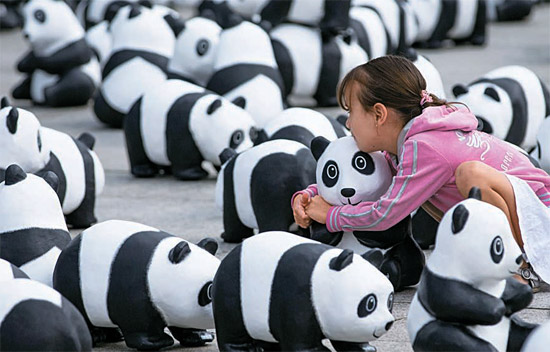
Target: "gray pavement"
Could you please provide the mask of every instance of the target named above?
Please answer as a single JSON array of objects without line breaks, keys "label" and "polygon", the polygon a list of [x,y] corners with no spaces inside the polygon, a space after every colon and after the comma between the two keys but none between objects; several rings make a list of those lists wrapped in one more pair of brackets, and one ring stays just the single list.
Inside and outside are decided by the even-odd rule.
[{"label": "gray pavement", "polygon": [[[215,178],[196,182],[182,182],[170,177],[159,177],[152,179],[135,179],[130,174],[122,131],[105,127],[94,116],[91,107],[53,109],[33,106],[29,101],[17,101],[11,100],[16,106],[33,111],[45,126],[57,129],[76,136],[85,131],[90,132],[96,137],[95,149],[104,166],[106,173],[106,183],[104,191],[97,201],[96,213],[99,220],[120,219],[141,222],[180,236],[195,243],[207,236],[218,238],[223,229],[221,214],[215,206],[214,198]],[[468,46],[448,48],[421,52],[430,58],[441,73],[447,94],[451,97],[451,87],[457,83],[468,83],[490,70],[505,65],[518,64],[526,66],[536,72],[545,84],[550,85],[550,5],[540,5],[527,21],[515,23],[494,23],[489,26],[489,41],[486,47],[481,48]],[[7,95],[22,77],[15,71],[16,62],[28,49],[19,31],[0,33],[0,95]],[[373,344],[381,351],[411,351],[406,328],[406,316],[415,289],[409,289],[397,294],[394,312],[396,322],[389,332]],[[550,318],[550,289],[536,294],[533,303],[521,313],[522,317],[531,322],[540,323]],[[99,346],[96,350],[106,351],[127,349],[123,343]],[[218,257],[223,258],[234,246],[220,242]],[[217,350],[216,345],[212,344],[195,350],[204,352]],[[340,111],[336,108],[320,110],[334,116]],[[169,350],[180,350],[179,346],[174,346]],[[70,231],[75,235],[79,231]]]}]

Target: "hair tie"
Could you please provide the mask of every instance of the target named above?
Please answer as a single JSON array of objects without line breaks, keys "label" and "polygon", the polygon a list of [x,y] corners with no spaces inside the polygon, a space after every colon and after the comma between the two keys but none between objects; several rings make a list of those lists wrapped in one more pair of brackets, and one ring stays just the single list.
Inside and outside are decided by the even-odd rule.
[{"label": "hair tie", "polygon": [[425,103],[429,103],[433,102],[433,99],[430,94],[426,90],[422,90],[421,94],[422,98],[420,102],[420,106],[422,107]]}]

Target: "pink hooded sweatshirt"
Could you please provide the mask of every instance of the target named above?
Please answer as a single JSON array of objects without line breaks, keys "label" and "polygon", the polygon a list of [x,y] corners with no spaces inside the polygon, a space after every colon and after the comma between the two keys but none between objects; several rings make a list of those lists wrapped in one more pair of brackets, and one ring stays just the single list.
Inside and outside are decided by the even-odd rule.
[{"label": "pink hooded sweatshirt", "polygon": [[[398,139],[398,159],[394,156],[386,153],[386,157],[394,175],[389,190],[376,202],[363,202],[357,205],[332,206],[327,214],[326,225],[330,232],[364,230],[376,231],[389,229],[424,203],[428,201],[441,211],[445,212],[463,199],[456,186],[455,179],[455,171],[460,164],[467,161],[480,161],[498,170],[526,181],[530,187],[545,206],[550,208],[550,176],[544,171],[534,167],[527,156],[517,147],[490,135],[476,130],[478,122],[475,116],[462,106],[457,109],[442,106],[425,108],[421,115],[414,118],[405,125]],[[317,195],[317,185],[311,185],[306,189],[295,194],[306,192],[311,196]]]}]

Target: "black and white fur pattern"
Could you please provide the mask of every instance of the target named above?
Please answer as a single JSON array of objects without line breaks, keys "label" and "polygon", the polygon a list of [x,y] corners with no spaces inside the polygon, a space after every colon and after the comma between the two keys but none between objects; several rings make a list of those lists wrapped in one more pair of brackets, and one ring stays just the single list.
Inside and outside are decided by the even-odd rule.
[{"label": "black and white fur pattern", "polygon": [[127,5],[138,2],[138,0],[88,0],[79,2],[75,10],[77,17],[86,30],[105,20],[112,20],[112,19],[120,8]]},{"label": "black and white fur pattern", "polygon": [[212,336],[201,329],[213,328],[210,287],[220,261],[214,255],[218,245],[213,239],[206,239],[195,245],[155,228],[128,221],[112,220],[94,225],[73,239],[60,256],[54,274],[54,287],[74,304],[85,318],[90,328],[95,327],[111,329],[118,327],[124,336],[127,346],[141,350],[159,349],[173,344],[173,338],[163,332],[167,325],[174,337],[183,343],[212,341]]},{"label": "black and white fur pattern", "polygon": [[219,209],[223,211],[224,231],[222,238],[227,242],[240,242],[245,238],[254,235],[253,229],[257,229],[261,232],[276,230],[287,231],[294,222],[290,201],[293,194],[314,182],[315,174],[315,162],[308,148],[301,143],[289,140],[279,139],[260,144],[239,154],[229,149],[223,152],[221,156],[223,166],[218,175],[216,187],[216,202]]},{"label": "black and white fur pattern", "polygon": [[2,282],[0,286],[0,341],[0,350],[5,351],[37,351],[41,350],[56,351],[92,351],[92,341],[83,318],[74,305],[56,291],[38,282],[25,279],[14,279]]},{"label": "black and white fur pattern", "polygon": [[15,162],[22,167],[25,172],[31,172],[41,175],[48,171],[52,171],[58,176],[59,182],[57,193],[66,217],[66,222],[76,228],[88,227],[97,221],[94,214],[95,200],[102,193],[105,178],[103,166],[93,150],[95,139],[91,134],[84,133],[77,139],[58,131],[41,126],[35,115],[25,110],[5,105],[9,103],[4,98],[0,112],[0,146],[4,152],[0,158],[0,180],[2,180],[4,169]]},{"label": "black and white fur pattern", "polygon": [[[317,161],[316,174],[316,182],[319,195],[332,205],[356,205],[365,201],[376,201],[389,189],[392,179],[392,173],[384,156],[381,152],[371,153],[364,153],[359,150],[352,136],[348,136],[330,142],[323,137],[316,137],[311,144],[311,150]],[[328,233],[324,225],[314,224],[311,230],[311,238],[341,248],[350,249],[361,254],[374,250],[381,252],[382,259],[379,268],[389,279],[396,290],[418,283],[424,264],[424,255],[412,238],[410,224],[411,218],[408,216],[399,223],[385,231],[360,231],[333,233]]]},{"label": "black and white fur pattern", "polygon": [[331,141],[350,134],[344,125],[334,119],[330,118],[315,110],[304,108],[290,108],[285,110],[266,125],[260,132],[255,144],[259,144],[269,140],[283,139],[297,141],[309,147],[312,139],[318,136],[322,136]]},{"label": "black and white fur pattern", "polygon": [[350,10],[350,27],[357,38],[359,44],[367,54],[367,56],[371,59],[386,55],[392,52],[392,45],[389,33],[378,10],[374,7],[362,6],[353,6]]},{"label": "black and white fur pattern", "polygon": [[213,306],[218,346],[221,351],[248,350],[253,351],[261,347],[272,350],[327,350],[321,343],[327,337],[337,351],[373,350],[367,343],[383,335],[391,326],[394,320],[391,312],[393,304],[393,292],[391,284],[374,266],[352,251],[338,249],[285,232],[270,231],[249,238],[230,252],[222,261],[213,283]]},{"label": "black and white fur pattern", "polygon": [[521,252],[513,237],[507,218],[501,210],[481,200],[479,189],[473,188],[469,198],[456,205],[445,214],[439,226],[435,247],[429,258],[416,294],[409,309],[407,323],[410,340],[415,351],[423,351],[433,349],[435,345],[442,350],[452,350],[475,351],[482,350],[515,351],[520,350],[525,338],[535,326],[521,321],[514,313],[528,306],[533,297],[530,287],[520,283],[512,278],[512,273],[518,269],[522,260]]},{"label": "black and white fur pattern", "polygon": [[60,203],[56,193],[57,185],[57,177],[51,172],[46,173],[43,178],[31,174],[27,174],[18,166],[14,164],[8,167],[5,172],[5,180],[0,186],[0,257],[19,267],[32,279],[51,286],[53,270],[60,252],[71,239],[64,219]]},{"label": "black and white fur pattern", "polygon": [[222,97],[207,91],[203,88],[181,80],[167,80],[156,89],[148,91],[139,99],[126,117],[125,132],[132,174],[139,177],[150,177],[155,175],[160,168],[169,169],[171,173],[179,179],[191,180],[205,178],[208,174],[201,166],[203,159],[219,167],[221,163],[218,155],[226,148],[230,147],[240,152],[252,147],[257,134],[254,119],[242,108],[246,102],[243,98],[237,98],[233,103]]},{"label": "black and white fur pattern", "polygon": [[17,69],[28,76],[12,91],[14,99],[30,99],[36,104],[52,106],[72,106],[86,104],[94,92],[101,79],[99,64],[85,39],[84,30],[67,4],[61,1],[47,0],[31,0],[23,8],[25,22],[23,33],[30,40],[31,50],[18,64]]},{"label": "black and white fur pattern", "polygon": [[322,39],[320,30],[296,24],[280,24],[270,32],[274,51],[278,66],[281,72],[290,104],[302,106],[337,106],[336,93],[337,85],[351,69],[368,61],[368,56],[358,43],[355,36],[336,36],[326,40]]},{"label": "black and white fur pattern", "polygon": [[134,6],[126,6],[119,10],[109,26],[112,38],[112,46],[111,55],[104,65],[102,74],[103,80],[94,101],[94,111],[99,120],[113,127],[122,127],[124,117],[129,111],[132,106],[146,90],[153,89],[167,78],[165,72],[169,59],[173,54],[175,42],[175,33],[170,25],[176,21],[172,15],[165,15],[161,12],[146,7]]},{"label": "black and white fur pattern", "polygon": [[539,131],[537,135],[537,146],[533,150],[530,155],[532,157],[537,161],[542,169],[549,173],[550,173],[550,118],[547,117],[541,124]]},{"label": "black and white fur pattern", "polygon": [[0,282],[6,281],[19,278],[29,278],[27,274],[26,274],[20,269],[14,265],[7,261],[3,259],[0,259]]},{"label": "black and white fur pattern", "polygon": [[223,30],[220,36],[218,51],[214,66],[214,72],[206,88],[232,100],[238,97],[244,97],[246,101],[245,109],[252,115],[259,127],[263,127],[268,121],[283,110],[284,102],[284,84],[277,64],[269,35],[259,26],[250,22],[244,21],[239,24]]},{"label": "black and white fur pattern", "polygon": [[543,121],[550,113],[550,94],[548,89],[536,74],[524,66],[504,66],[488,72],[479,79],[466,86],[458,84],[453,87],[453,93],[458,100],[466,104],[479,120],[478,129],[514,144],[528,151],[536,146],[536,136]]}]

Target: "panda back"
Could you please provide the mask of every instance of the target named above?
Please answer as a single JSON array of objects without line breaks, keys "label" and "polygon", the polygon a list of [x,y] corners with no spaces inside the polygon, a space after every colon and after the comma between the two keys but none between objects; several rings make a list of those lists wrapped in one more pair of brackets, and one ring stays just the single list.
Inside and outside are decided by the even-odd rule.
[{"label": "panda back", "polygon": [[166,130],[172,126],[167,126],[167,117],[169,112],[179,98],[188,94],[205,92],[204,88],[195,85],[181,80],[167,80],[160,85],[157,89],[147,91],[142,100],[140,126],[145,151],[150,160],[160,165],[170,165],[167,151]]},{"label": "panda back", "polygon": [[479,0],[458,0],[457,3],[457,12],[455,16],[455,21],[453,27],[449,30],[448,35],[451,38],[461,38],[468,37],[473,31],[476,19],[476,15],[479,10]]},{"label": "panda back", "polygon": [[151,227],[136,223],[117,220],[112,220],[97,224],[86,230],[81,234],[80,259],[80,269],[82,293],[82,298],[85,309],[90,320],[96,326],[114,327],[115,326],[110,319],[107,304],[107,298],[110,278],[111,268],[118,251],[127,239],[137,232],[148,231],[159,231]]},{"label": "panda back", "polygon": [[338,82],[340,82],[351,69],[368,61],[369,59],[366,52],[361,48],[356,40],[352,40],[348,45],[340,36],[335,38],[341,57],[339,64],[339,71]]},{"label": "panda back", "polygon": [[300,244],[317,242],[284,232],[264,232],[246,239],[242,244],[241,253],[241,299],[243,319],[248,332],[253,338],[271,342],[277,342],[269,330],[269,315],[272,287],[272,283],[281,257],[290,249]]},{"label": "panda back", "polygon": [[[288,134],[283,134],[285,129],[293,130],[297,127],[310,132],[313,137],[319,136],[323,136],[331,141],[337,139],[338,136],[333,126],[327,117],[320,113],[314,110],[303,108],[293,108],[285,110],[278,116],[269,122],[264,129],[269,139],[270,138],[279,138],[284,135],[289,136]],[[291,140],[300,141],[300,140],[293,138],[285,138]]]}]

